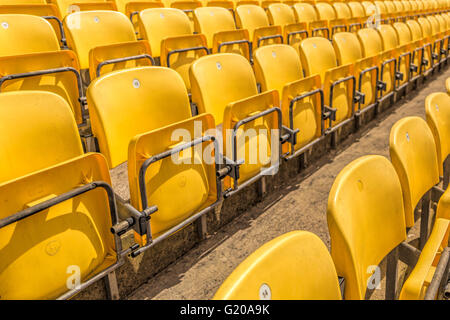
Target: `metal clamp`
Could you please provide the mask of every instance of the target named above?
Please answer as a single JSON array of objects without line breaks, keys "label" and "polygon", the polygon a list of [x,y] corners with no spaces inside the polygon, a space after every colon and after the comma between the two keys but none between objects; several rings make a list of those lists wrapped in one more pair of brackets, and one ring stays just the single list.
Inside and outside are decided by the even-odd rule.
[{"label": "metal clamp", "polygon": [[365,94],[359,91],[355,90],[354,103],[363,104],[365,103]]}]

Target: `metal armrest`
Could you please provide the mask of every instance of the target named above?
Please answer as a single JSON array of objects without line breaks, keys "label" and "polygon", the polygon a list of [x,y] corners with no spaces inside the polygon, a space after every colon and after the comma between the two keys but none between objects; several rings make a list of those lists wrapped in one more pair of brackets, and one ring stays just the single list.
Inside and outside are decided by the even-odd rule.
[{"label": "metal armrest", "polygon": [[273,39],[280,38],[281,42],[283,42],[283,36],[279,34],[275,35],[271,35],[259,37],[257,41],[257,47],[259,47],[261,42],[262,41],[270,39]]},{"label": "metal armrest", "polygon": [[204,46],[200,46],[196,47],[192,47],[180,49],[177,49],[169,51],[166,58],[167,67],[171,68],[170,67],[170,59],[171,55],[177,53],[181,53],[191,51],[202,50],[206,52],[206,54],[209,54],[209,50]]}]

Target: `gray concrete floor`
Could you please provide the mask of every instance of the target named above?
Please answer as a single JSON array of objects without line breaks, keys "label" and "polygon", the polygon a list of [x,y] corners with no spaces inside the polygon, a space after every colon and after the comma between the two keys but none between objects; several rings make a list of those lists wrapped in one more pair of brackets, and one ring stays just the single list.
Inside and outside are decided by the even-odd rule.
[{"label": "gray concrete floor", "polygon": [[[295,176],[276,192],[266,196],[264,200],[232,221],[147,282],[130,295],[127,299],[211,299],[216,291],[233,269],[261,245],[278,236],[293,230],[308,230],[318,235],[329,248],[330,244],[326,218],[326,209],[328,194],[335,177],[348,163],[361,156],[371,154],[377,154],[389,157],[388,140],[391,127],[398,120],[404,117],[414,115],[424,117],[424,101],[427,95],[433,92],[445,91],[445,79],[450,77],[450,68],[427,81],[419,90],[409,93],[405,99],[384,112],[359,132],[348,139],[337,149],[310,166],[301,174]],[[376,290],[370,298],[379,299],[384,297],[384,290]]]}]

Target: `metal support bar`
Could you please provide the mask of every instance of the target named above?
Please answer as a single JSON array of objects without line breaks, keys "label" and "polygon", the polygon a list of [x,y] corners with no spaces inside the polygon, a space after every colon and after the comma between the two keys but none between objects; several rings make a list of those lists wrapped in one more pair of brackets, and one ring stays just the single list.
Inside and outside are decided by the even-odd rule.
[{"label": "metal support bar", "polygon": [[166,60],[167,66],[168,67],[170,68],[170,56],[176,53],[181,53],[191,51],[201,50],[206,52],[207,56],[209,54],[209,50],[204,46],[200,46],[196,47],[191,47],[187,48],[179,49],[172,50],[168,52]]},{"label": "metal support bar", "polygon": [[103,61],[97,65],[96,72],[97,77],[100,77],[100,72],[102,67],[106,65],[134,60],[145,59],[149,59],[154,67],[155,63],[153,57],[148,54],[142,54],[140,55],[130,56],[121,58],[111,59]]},{"label": "metal support bar", "polygon": [[322,31],[326,31],[327,36],[325,37],[328,39],[330,39],[330,32],[328,28],[326,27],[318,27],[320,28],[316,28],[312,30],[312,37],[314,37],[317,32]]},{"label": "metal support bar", "polygon": [[58,23],[58,27],[61,35],[61,39],[62,47],[63,49],[67,49],[67,43],[65,35],[65,33],[62,22],[60,19],[55,16],[43,16],[41,17],[47,20],[53,20],[57,22]]},{"label": "metal support bar", "polygon": [[288,33],[287,38],[287,43],[290,44],[291,40],[292,37],[298,34],[305,34],[307,39],[309,35],[307,30],[302,30],[300,31],[296,31]]},{"label": "metal support bar", "polygon": [[442,253],[440,259],[436,268],[430,284],[426,292],[424,299],[427,300],[433,300],[439,297],[440,293],[444,290],[445,286],[447,285],[450,267],[450,248],[446,247]]},{"label": "metal support bar", "polygon": [[420,230],[419,249],[422,250],[428,238],[429,232],[429,214],[431,198],[431,190],[428,190],[422,198],[422,206],[421,215]]},{"label": "metal support bar", "polygon": [[386,264],[386,276],[385,299],[387,300],[395,300],[397,291],[398,268],[399,252],[397,246],[387,255]]},{"label": "metal support bar", "polygon": [[398,246],[399,254],[399,260],[403,262],[409,266],[413,267],[416,265],[421,253],[421,251],[408,243],[404,241]]},{"label": "metal support bar", "polygon": [[259,47],[261,42],[265,40],[272,39],[280,38],[282,43],[283,41],[283,36],[278,34],[279,35],[271,35],[267,36],[259,37],[257,41],[257,47]]}]

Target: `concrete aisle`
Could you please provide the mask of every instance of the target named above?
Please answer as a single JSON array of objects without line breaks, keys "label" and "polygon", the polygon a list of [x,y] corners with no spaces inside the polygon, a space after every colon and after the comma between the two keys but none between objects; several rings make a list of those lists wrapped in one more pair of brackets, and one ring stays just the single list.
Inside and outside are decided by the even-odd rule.
[{"label": "concrete aisle", "polygon": [[[293,230],[308,230],[318,235],[330,247],[326,218],[326,209],[328,193],[336,176],[345,165],[362,155],[377,154],[389,157],[388,142],[391,127],[398,120],[404,117],[414,115],[424,118],[424,101],[427,95],[433,92],[445,91],[445,79],[450,76],[450,71],[448,67],[445,72],[427,81],[420,89],[409,94],[407,98],[384,112],[368,125],[345,141],[340,147],[309,167],[301,174],[294,177],[276,192],[266,196],[263,201],[228,224],[218,232],[199,244],[181,258],[151,279],[127,298],[132,299],[211,299],[218,288],[235,267],[262,244],[280,235]],[[371,299],[384,298],[383,290],[376,290]]]}]

